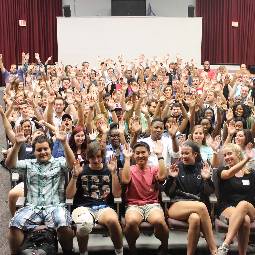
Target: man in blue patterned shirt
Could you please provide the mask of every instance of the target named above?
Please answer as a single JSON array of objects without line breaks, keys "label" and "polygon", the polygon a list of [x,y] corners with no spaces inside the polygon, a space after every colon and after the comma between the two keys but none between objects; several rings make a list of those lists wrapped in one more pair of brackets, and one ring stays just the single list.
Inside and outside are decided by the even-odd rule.
[{"label": "man in blue patterned shirt", "polygon": [[56,159],[52,157],[50,142],[45,135],[40,136],[35,139],[32,146],[35,159],[17,160],[20,147],[25,140],[24,132],[21,127],[17,127],[15,137],[15,142],[13,147],[7,157],[6,161],[6,165],[9,169],[13,169],[25,173],[26,177],[27,198],[25,206],[16,212],[9,225],[9,243],[12,254],[18,254],[21,245],[24,239],[24,231],[32,230],[39,225],[46,225],[47,227],[56,229],[58,234],[58,238],[63,250],[64,254],[72,254],[72,245],[73,233],[71,229],[71,218],[69,213],[65,208],[64,204],[65,192],[64,188],[65,182],[65,176],[68,171],[72,169],[75,158],[73,153],[67,142],[66,133],[58,130],[55,137],[62,143],[66,157],[61,157]]}]

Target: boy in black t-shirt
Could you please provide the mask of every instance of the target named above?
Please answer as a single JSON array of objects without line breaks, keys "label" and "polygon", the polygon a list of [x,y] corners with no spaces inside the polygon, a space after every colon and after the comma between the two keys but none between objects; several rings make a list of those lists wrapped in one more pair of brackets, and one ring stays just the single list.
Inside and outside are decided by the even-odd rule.
[{"label": "boy in black t-shirt", "polygon": [[121,188],[117,174],[117,161],[115,157],[111,157],[107,166],[103,164],[104,160],[103,150],[101,150],[99,143],[93,142],[88,145],[87,152],[88,165],[81,166],[79,161],[75,161],[72,177],[66,189],[66,198],[74,198],[74,210],[72,214],[73,218],[77,225],[77,238],[80,250],[80,254],[87,254],[88,233],[92,230],[94,221],[107,227],[114,245],[116,255],[122,255],[123,253],[122,231],[118,219],[118,215],[111,207],[112,203],[111,202],[113,197],[120,197],[121,193]]}]

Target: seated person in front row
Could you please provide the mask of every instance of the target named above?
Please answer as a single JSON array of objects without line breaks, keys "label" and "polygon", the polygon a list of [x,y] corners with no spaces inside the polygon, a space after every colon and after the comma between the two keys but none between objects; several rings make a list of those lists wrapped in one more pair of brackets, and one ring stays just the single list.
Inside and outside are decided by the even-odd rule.
[{"label": "seated person in front row", "polygon": [[[164,213],[159,203],[158,197],[159,195],[159,182],[165,180],[167,176],[167,172],[162,155],[163,147],[162,143],[158,140],[154,147],[154,152],[157,156],[158,163],[158,167],[148,166],[148,160],[150,153],[150,148],[148,144],[144,142],[139,142],[134,145],[134,154],[129,147],[123,151],[125,159],[124,167],[121,174],[121,182],[125,185],[127,185],[127,189],[125,195],[127,206],[125,217],[125,227],[124,231],[129,247],[131,254],[136,254],[136,241],[139,236],[139,225],[145,220],[152,224],[154,227],[155,236],[162,242],[158,254],[163,255],[167,254],[169,230],[165,220]],[[130,167],[130,160],[133,154],[136,164]]]},{"label": "seated person in front row", "polygon": [[69,213],[65,208],[65,200],[64,189],[66,172],[72,169],[75,158],[73,153],[68,144],[66,138],[66,133],[62,131],[56,132],[56,138],[61,141],[65,152],[65,158],[52,159],[50,142],[46,136],[42,135],[34,139],[32,146],[35,159],[17,160],[19,151],[22,143],[26,141],[22,127],[17,127],[15,135],[15,142],[10,152],[7,156],[6,165],[9,169],[14,169],[21,172],[26,172],[26,181],[27,194],[26,205],[17,211],[10,222],[9,239],[9,243],[12,255],[18,254],[24,239],[24,232],[32,230],[39,225],[46,225],[47,227],[56,229],[58,234],[58,238],[63,250],[63,253],[67,255],[72,254],[73,236],[73,232],[71,228],[71,218]]},{"label": "seated person in front row", "polygon": [[113,197],[121,197],[121,187],[118,179],[117,170],[117,160],[114,156],[110,157],[108,165],[104,165],[104,152],[98,142],[91,142],[87,148],[87,159],[89,163],[88,165],[80,166],[80,162],[76,160],[71,179],[66,190],[66,194],[67,198],[74,198],[74,208],[72,215],[74,221],[77,225],[77,237],[80,253],[81,254],[87,254],[88,233],[92,230],[94,221],[104,225],[108,230],[115,248],[115,254],[119,255],[123,255],[123,251],[122,230],[119,222],[117,213],[111,208],[113,200]]},{"label": "seated person in front row", "polygon": [[235,236],[237,235],[238,239],[238,250],[240,255],[246,254],[249,240],[251,223],[255,220],[255,170],[250,168],[248,163],[254,159],[254,154],[252,149],[246,151],[246,156],[244,156],[240,147],[236,144],[230,144],[232,143],[224,145],[223,150],[224,159],[226,166],[219,169],[217,173],[219,181],[219,190],[218,213],[228,221],[229,225],[226,237],[223,243],[218,249],[218,255],[223,255],[228,254],[229,247]]},{"label": "seated person in front row", "polygon": [[211,221],[206,204],[209,202],[209,196],[214,190],[214,186],[211,180],[210,169],[208,163],[203,163],[199,148],[197,144],[188,140],[181,147],[181,159],[179,163],[171,165],[169,169],[169,176],[165,184],[165,191],[172,199],[168,212],[169,217],[176,220],[187,221],[189,225],[188,234],[187,255],[195,254],[201,231],[202,231],[212,255],[215,255],[217,251],[216,243],[213,234]]}]

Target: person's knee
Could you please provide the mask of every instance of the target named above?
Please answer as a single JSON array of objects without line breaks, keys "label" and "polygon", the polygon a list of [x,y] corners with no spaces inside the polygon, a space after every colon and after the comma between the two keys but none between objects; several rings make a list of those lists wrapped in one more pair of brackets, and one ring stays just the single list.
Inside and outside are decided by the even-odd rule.
[{"label": "person's knee", "polygon": [[240,201],[237,206],[236,208],[240,211],[241,211],[245,214],[247,214],[247,213],[249,209],[249,203],[246,201]]},{"label": "person's knee", "polygon": [[243,227],[248,228],[250,228],[251,220],[249,216],[247,214],[244,218],[243,225]]},{"label": "person's knee", "polygon": [[73,237],[73,229],[72,231],[71,227],[67,226],[61,226],[63,227],[59,227],[57,230],[58,237],[59,236],[63,237],[63,236],[71,238],[69,237]]},{"label": "person's knee", "polygon": [[20,195],[20,192],[16,191],[18,190],[12,189],[11,189],[8,194],[8,198],[9,202],[15,200],[17,200]]},{"label": "person's knee", "polygon": [[111,216],[106,219],[105,220],[104,224],[109,228],[110,228],[114,227],[119,226],[119,222],[117,217],[114,216],[116,215],[113,215]]},{"label": "person's knee", "polygon": [[139,224],[137,219],[131,218],[126,218],[125,221],[125,228],[126,230],[133,229],[137,228]]},{"label": "person's knee", "polygon": [[147,220],[153,225],[153,226],[158,227],[166,226],[166,224],[165,220],[164,215],[158,214],[156,215],[152,215],[154,216],[153,219],[152,218],[151,220],[149,216]]},{"label": "person's knee", "polygon": [[201,220],[200,216],[196,213],[192,213],[189,217],[188,219],[189,227],[200,229],[200,220]]},{"label": "person's knee", "polygon": [[206,205],[202,202],[198,202],[197,205],[197,212],[199,215],[204,214],[208,214],[208,211]]}]

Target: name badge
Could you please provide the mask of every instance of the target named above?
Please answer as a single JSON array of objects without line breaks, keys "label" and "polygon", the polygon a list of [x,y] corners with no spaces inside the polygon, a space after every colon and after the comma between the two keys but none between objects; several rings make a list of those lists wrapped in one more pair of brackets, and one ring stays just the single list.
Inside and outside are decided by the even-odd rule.
[{"label": "name badge", "polygon": [[32,152],[32,147],[26,147],[26,152]]},{"label": "name badge", "polygon": [[250,185],[250,181],[248,180],[242,180],[242,184],[245,186],[246,186]]}]

